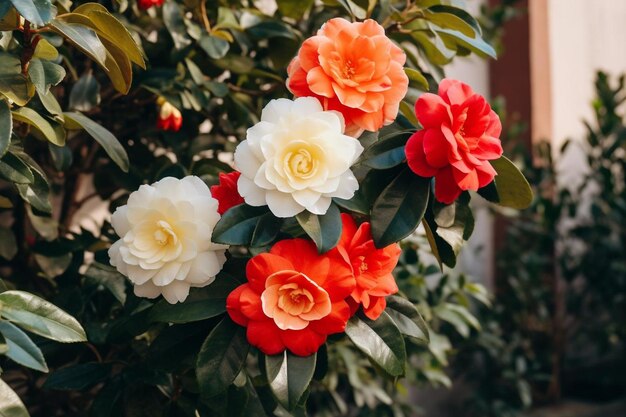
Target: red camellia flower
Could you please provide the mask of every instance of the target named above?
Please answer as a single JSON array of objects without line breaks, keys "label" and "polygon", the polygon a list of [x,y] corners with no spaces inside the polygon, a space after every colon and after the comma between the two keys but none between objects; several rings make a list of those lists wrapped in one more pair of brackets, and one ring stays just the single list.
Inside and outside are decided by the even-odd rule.
[{"label": "red camellia flower", "polygon": [[450,204],[465,190],[476,190],[492,182],[496,172],[488,161],[500,158],[503,151],[499,137],[502,129],[499,118],[486,101],[484,97],[474,92],[468,85],[456,80],[445,79],[440,83],[438,95],[427,93],[420,96],[415,105],[416,116],[424,129],[417,132],[407,142],[405,150],[409,168],[418,175],[425,177],[435,176],[435,198],[446,204]]},{"label": "red camellia flower", "polygon": [[343,114],[346,124],[346,134],[357,137],[365,130],[376,131],[396,118],[400,103],[408,89],[408,78],[403,69],[406,58],[405,53],[386,36],[383,27],[375,21],[370,19],[360,22],[350,22],[342,18],[334,18],[325,23],[316,35],[306,40],[288,68],[287,86],[297,97],[312,96],[318,98],[326,110],[335,110]]},{"label": "red camellia flower", "polygon": [[143,10],[146,10],[154,6],[159,7],[163,6],[164,0],[137,0],[138,7]]},{"label": "red camellia flower", "polygon": [[157,103],[160,107],[159,113],[157,121],[157,128],[161,130],[168,131],[172,131],[176,132],[180,130],[183,121],[181,113],[178,109],[168,102],[163,99],[159,99]]},{"label": "red camellia flower", "polygon": [[221,215],[225,213],[230,208],[240,204],[244,203],[244,200],[239,193],[237,187],[237,182],[241,174],[239,171],[234,171],[228,174],[224,173],[219,173],[219,185],[214,185],[210,187],[211,193],[214,198],[218,200],[218,213]]},{"label": "red camellia flower", "polygon": [[392,273],[397,264],[401,251],[398,244],[393,244],[381,249],[377,249],[374,244],[371,233],[370,223],[364,222],[358,228],[352,217],[347,214],[342,214],[343,229],[341,238],[337,246],[331,253],[339,256],[351,265],[356,282],[356,286],[351,295],[350,304],[356,309],[361,304],[366,316],[373,320],[378,318],[386,306],[385,297],[399,291]]},{"label": "red camellia flower", "polygon": [[248,282],[235,289],[227,298],[227,311],[234,322],[247,327],[247,337],[250,344],[257,347],[266,354],[271,355],[280,353],[287,349],[298,356],[307,356],[316,352],[330,334],[343,332],[350,315],[350,309],[345,300],[355,288],[355,281],[347,264],[339,258],[318,254],[315,244],[311,241],[303,239],[288,239],[276,243],[269,252],[257,255],[248,262],[246,272]]}]

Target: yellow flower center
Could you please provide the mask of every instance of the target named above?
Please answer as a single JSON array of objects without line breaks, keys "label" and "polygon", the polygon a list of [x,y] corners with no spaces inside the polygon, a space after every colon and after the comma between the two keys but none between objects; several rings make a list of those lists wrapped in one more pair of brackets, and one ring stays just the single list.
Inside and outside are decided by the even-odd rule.
[{"label": "yellow flower center", "polygon": [[157,222],[157,226],[153,234],[155,240],[157,244],[161,246],[165,246],[169,244],[174,244],[174,245],[178,243],[178,238],[175,232],[170,224],[165,221],[161,220]]},{"label": "yellow flower center", "polygon": [[284,168],[287,174],[295,178],[306,179],[313,177],[317,173],[319,166],[319,160],[314,149],[308,149],[304,147],[299,147],[301,148],[294,149],[286,153],[283,160]]}]

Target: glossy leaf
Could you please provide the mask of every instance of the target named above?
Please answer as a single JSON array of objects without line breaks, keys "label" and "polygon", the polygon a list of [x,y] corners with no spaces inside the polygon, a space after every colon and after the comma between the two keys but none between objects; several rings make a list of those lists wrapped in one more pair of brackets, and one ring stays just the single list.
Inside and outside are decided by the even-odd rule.
[{"label": "glossy leaf", "polygon": [[271,213],[266,213],[260,217],[255,227],[251,240],[250,246],[255,247],[261,247],[269,245],[274,241],[280,232],[280,229],[283,219],[277,218]]},{"label": "glossy leaf", "polygon": [[423,91],[429,91],[429,85],[428,81],[421,72],[411,68],[405,67],[404,70],[408,77],[410,85]]},{"label": "glossy leaf", "polygon": [[203,320],[223,314],[226,310],[226,298],[240,283],[228,276],[219,276],[216,281],[203,288],[192,289],[189,296],[184,303],[170,304],[163,300],[159,301],[152,309],[149,316],[151,321],[177,323],[185,323]]},{"label": "glossy leaf", "polygon": [[36,45],[34,53],[32,58],[37,58],[45,60],[56,60],[59,54],[57,49],[47,40],[44,38],[40,38]]},{"label": "glossy leaf", "polygon": [[32,207],[40,212],[47,214],[51,214],[52,208],[49,197],[50,188],[46,178],[45,178],[40,171],[30,168],[29,169],[35,179],[29,183],[22,183],[16,184],[19,193],[23,200],[29,203]]},{"label": "glossy leaf", "polygon": [[249,206],[245,204],[241,204],[226,211],[214,228],[212,239],[213,242],[231,245],[249,245],[252,239],[253,234],[260,217],[269,211],[266,206],[258,207]]},{"label": "glossy leaf", "polygon": [[339,241],[342,231],[342,224],[340,212],[335,204],[331,204],[325,215],[316,215],[306,211],[299,213],[296,217],[297,221],[307,234],[315,243],[320,253],[324,253],[335,247]]},{"label": "glossy leaf", "polygon": [[480,56],[485,57],[497,58],[496,52],[491,45],[490,45],[476,33],[472,36],[468,36],[458,31],[449,29],[437,29],[437,32],[446,44],[456,43],[476,53]]},{"label": "glossy leaf", "polygon": [[7,260],[12,260],[18,252],[18,245],[16,241],[15,236],[12,230],[8,228],[0,227],[0,257],[1,257]]},{"label": "glossy leaf", "polygon": [[162,8],[163,12],[163,21],[172,38],[176,49],[181,49],[191,44],[191,39],[189,38],[183,17],[183,11],[180,5],[174,2],[169,1],[164,3]]},{"label": "glossy leaf", "polygon": [[216,59],[220,59],[224,57],[227,53],[230,47],[229,43],[225,40],[215,36],[207,35],[202,37],[199,41],[199,45],[207,54],[211,58]]},{"label": "glossy leaf", "polygon": [[94,30],[81,24],[74,23],[70,23],[62,17],[60,17],[51,21],[50,26],[54,31],[67,39],[79,49],[104,68],[106,68],[105,62],[106,58],[106,49],[98,37]]},{"label": "glossy leaf", "polygon": [[53,126],[50,122],[33,109],[26,107],[22,107],[13,111],[13,119],[28,124],[31,126],[46,140],[58,146],[64,146],[66,138],[66,134],[64,129],[57,125]]},{"label": "glossy leaf", "polygon": [[44,95],[48,93],[50,86],[54,86],[60,83],[66,75],[65,69],[61,66],[50,61],[33,58],[29,64],[28,71],[31,82],[35,85],[36,90],[40,93]]},{"label": "glossy leaf", "polygon": [[100,86],[90,70],[89,72],[84,73],[72,87],[69,100],[69,106],[71,109],[83,112],[88,112],[100,104]]},{"label": "glossy leaf", "polygon": [[531,205],[533,198],[533,193],[527,180],[515,165],[507,158],[503,156],[501,158],[490,162],[498,174],[494,180],[497,193],[497,198],[493,194],[479,193],[485,198],[502,206],[518,209],[525,209]]},{"label": "glossy leaf", "polygon": [[0,177],[12,182],[22,184],[34,183],[35,179],[33,172],[26,163],[9,151],[0,160]]},{"label": "glossy leaf", "polygon": [[84,273],[84,275],[95,283],[104,287],[124,306],[127,297],[126,292],[126,281],[127,279],[114,268],[94,261]]},{"label": "glossy leaf", "polygon": [[0,402],[0,417],[30,417],[26,408],[18,396],[7,383],[0,379],[0,399],[3,399]]},{"label": "glossy leaf", "polygon": [[8,149],[10,144],[13,127],[12,117],[9,105],[7,101],[0,99],[0,158],[5,155]]},{"label": "glossy leaf", "polygon": [[124,172],[128,172],[129,168],[129,161],[128,156],[124,148],[113,134],[102,126],[93,121],[81,113],[75,112],[67,112],[63,115],[76,125],[81,127],[98,142],[109,156]]},{"label": "glossy leaf", "polygon": [[305,357],[296,356],[285,350],[282,354],[265,356],[265,366],[269,385],[274,395],[280,404],[288,410],[294,410],[298,404],[309,385],[314,374],[316,362],[316,354]]},{"label": "glossy leaf", "polygon": [[376,246],[380,248],[399,241],[412,233],[416,229],[425,213],[428,204],[430,185],[430,179],[416,176],[408,167],[403,169],[381,193],[374,203],[371,217],[372,233]]},{"label": "glossy leaf", "polygon": [[89,388],[107,379],[111,371],[111,365],[104,363],[81,363],[56,370],[49,375],[43,386],[46,389],[81,391]]},{"label": "glossy leaf", "polygon": [[27,20],[38,26],[43,26],[56,16],[57,10],[55,6],[53,6],[51,0],[10,0],[19,13]]},{"label": "glossy leaf", "polygon": [[405,371],[406,353],[404,341],[398,328],[388,314],[383,312],[376,322],[358,314],[352,317],[348,322],[346,329],[346,333],[353,343],[374,362],[387,372],[390,376],[399,376],[403,375]]},{"label": "glossy leaf", "polygon": [[0,294],[0,303],[3,307],[0,311],[0,316],[18,325],[24,329],[40,336],[64,343],[79,342],[86,341],[86,335],[83,329],[76,319],[44,299],[23,291],[7,291]]},{"label": "glossy leaf", "polygon": [[402,334],[410,337],[420,343],[429,344],[429,331],[426,323],[415,306],[408,299],[398,296],[390,296],[386,298],[387,306],[385,311],[391,318]]},{"label": "glossy leaf", "polygon": [[0,333],[4,338],[8,347],[6,356],[19,364],[38,371],[44,372],[48,372],[48,368],[42,352],[28,336],[16,326],[6,321],[0,320]]},{"label": "glossy leaf", "polygon": [[371,146],[365,150],[361,158],[363,164],[369,167],[380,170],[394,167],[400,164],[406,159],[405,150],[405,145],[413,132],[400,132],[389,137],[383,138],[376,142]]},{"label": "glossy leaf", "polygon": [[246,328],[235,324],[227,315],[211,332],[204,342],[199,352],[196,364],[196,372],[201,394],[207,398],[223,394],[232,383],[243,368],[250,348],[246,336]]},{"label": "glossy leaf", "polygon": [[0,52],[0,98],[3,96],[11,100],[19,106],[24,106],[34,94],[35,90],[33,85],[29,83],[27,79],[22,73],[20,60],[11,54]]}]

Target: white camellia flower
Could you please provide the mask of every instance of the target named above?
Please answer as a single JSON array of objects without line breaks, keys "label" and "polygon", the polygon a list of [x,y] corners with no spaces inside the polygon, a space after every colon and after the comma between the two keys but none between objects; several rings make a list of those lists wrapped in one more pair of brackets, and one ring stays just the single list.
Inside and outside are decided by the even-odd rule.
[{"label": "white camellia flower", "polygon": [[127,205],[119,207],[112,216],[112,225],[120,239],[113,244],[109,250],[110,263],[121,273],[129,278],[133,285],[136,296],[154,298],[162,294],[169,303],[183,302],[189,294],[190,287],[202,287],[212,283],[226,260],[225,253],[226,246],[212,243],[211,238],[214,227],[220,218],[217,211],[218,203],[212,196],[208,187],[199,177],[189,176],[180,180],[172,177],[165,178],[151,185],[143,185],[129,196]]},{"label": "white camellia flower", "polygon": [[350,168],[364,149],[358,140],[344,134],[345,125],[342,115],[333,111],[324,111],[319,101],[311,96],[294,100],[278,99],[270,101],[263,110],[260,122],[248,129],[246,140],[238,145],[234,157],[236,167],[241,173],[238,183],[238,191],[247,204],[254,206],[268,205],[273,214],[279,217],[291,217],[305,210],[320,215],[327,213],[332,197],[351,199],[359,185]]}]

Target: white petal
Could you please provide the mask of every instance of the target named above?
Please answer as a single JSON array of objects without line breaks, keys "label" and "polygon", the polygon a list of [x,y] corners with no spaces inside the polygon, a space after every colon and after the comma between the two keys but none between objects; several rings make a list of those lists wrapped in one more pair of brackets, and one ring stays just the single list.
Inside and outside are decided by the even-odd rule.
[{"label": "white petal", "polygon": [[186,280],[191,283],[197,284],[201,284],[212,279],[221,271],[225,258],[218,257],[216,253],[212,251],[208,251],[199,254],[194,260],[191,265],[188,276]]},{"label": "white petal", "polygon": [[310,212],[314,214],[321,215],[325,214],[327,212],[332,200],[328,197],[322,196],[316,203],[312,205],[306,206],[306,209]]},{"label": "white petal", "polygon": [[254,154],[247,141],[242,141],[237,147],[234,154],[234,159],[236,168],[241,172],[242,176],[247,177],[251,179],[254,178],[258,170],[262,163],[262,161]]},{"label": "white petal", "polygon": [[123,241],[120,239],[113,243],[111,247],[110,247],[108,251],[108,255],[110,260],[110,264],[115,267],[121,262],[120,248],[123,244]]},{"label": "white petal", "polygon": [[150,270],[144,269],[138,266],[128,265],[127,271],[129,280],[135,284],[140,285],[150,281],[153,276],[159,271],[157,270]]},{"label": "white petal", "polygon": [[170,262],[160,269],[157,272],[152,279],[152,282],[156,285],[161,287],[167,285],[173,281],[181,268],[181,264],[177,262]]},{"label": "white petal", "polygon": [[295,201],[299,204],[305,207],[313,206],[321,197],[321,193],[308,189],[293,192],[292,196]]},{"label": "white petal", "polygon": [[241,176],[238,181],[237,186],[239,194],[242,196],[247,204],[253,206],[261,206],[266,205],[266,190],[259,187],[251,180],[243,176]]},{"label": "white petal", "polygon": [[291,112],[292,107],[294,103],[293,101],[288,99],[281,98],[272,100],[265,106],[262,112],[261,119],[263,121],[273,123],[278,123],[282,117],[288,116]]},{"label": "white petal", "polygon": [[136,296],[141,297],[148,298],[152,299],[158,297],[161,293],[161,288],[156,286],[151,282],[149,281],[143,284],[134,286],[134,292]]},{"label": "white petal", "polygon": [[114,229],[118,236],[122,237],[129,231],[131,227],[127,217],[128,206],[121,206],[116,209],[111,218],[111,223]]},{"label": "white petal", "polygon": [[267,203],[271,211],[275,216],[283,218],[291,217],[303,211],[304,207],[296,202],[291,195],[277,191],[267,191],[266,196]]},{"label": "white petal", "polygon": [[294,115],[301,116],[307,116],[311,114],[322,112],[323,108],[320,102],[317,98],[311,97],[302,97],[296,99],[291,107],[291,111]]},{"label": "white petal", "polygon": [[164,297],[170,304],[174,304],[185,301],[189,293],[190,285],[184,281],[180,281],[176,280],[161,289],[162,293]]},{"label": "white petal", "polygon": [[346,171],[340,178],[340,182],[337,190],[331,193],[326,194],[327,196],[332,197],[336,197],[344,199],[348,199],[352,198],[359,187],[359,184],[352,171]]}]

